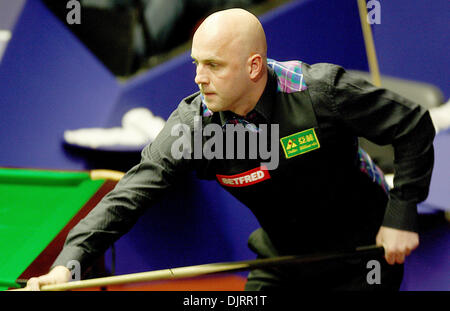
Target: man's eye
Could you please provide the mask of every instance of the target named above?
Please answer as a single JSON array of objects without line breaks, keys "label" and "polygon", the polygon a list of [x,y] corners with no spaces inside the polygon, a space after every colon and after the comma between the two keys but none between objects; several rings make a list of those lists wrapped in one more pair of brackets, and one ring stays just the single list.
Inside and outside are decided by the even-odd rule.
[{"label": "man's eye", "polygon": [[216,68],[218,65],[215,63],[209,63],[209,66],[212,68]]}]

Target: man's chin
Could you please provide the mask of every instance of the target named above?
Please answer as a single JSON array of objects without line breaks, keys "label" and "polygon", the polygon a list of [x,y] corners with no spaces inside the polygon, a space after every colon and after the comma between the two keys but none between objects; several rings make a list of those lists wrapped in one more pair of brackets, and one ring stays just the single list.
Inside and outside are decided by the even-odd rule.
[{"label": "man's chin", "polygon": [[208,109],[213,112],[217,112],[221,110],[219,105],[216,104],[212,102],[205,100],[205,103]]}]

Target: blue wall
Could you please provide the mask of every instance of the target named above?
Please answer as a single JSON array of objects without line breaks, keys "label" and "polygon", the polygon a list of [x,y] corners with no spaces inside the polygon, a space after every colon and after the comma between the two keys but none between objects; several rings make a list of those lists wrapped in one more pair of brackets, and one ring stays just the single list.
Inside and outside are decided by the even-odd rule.
[{"label": "blue wall", "polygon": [[326,62],[335,63],[347,68],[364,70],[368,68],[364,49],[364,45],[356,1],[343,1],[306,0],[302,1],[294,1],[261,17],[261,21],[265,29],[268,43],[268,57],[279,60],[286,60],[299,59],[308,63]]},{"label": "blue wall", "polygon": [[94,127],[105,122],[106,116],[118,95],[119,88],[115,79],[87,49],[37,0],[27,1],[14,29],[12,37],[6,50],[0,66],[0,166],[9,166],[70,169],[84,169],[85,163],[76,161],[65,153],[61,143],[64,130],[85,127]]},{"label": "blue wall", "polygon": [[375,44],[381,73],[404,78],[427,82],[438,86],[443,92],[447,100],[450,94],[449,72],[450,68],[450,40],[449,36],[450,30],[450,1],[444,0],[425,1],[421,0],[398,0],[394,1],[380,0],[381,6],[381,23],[373,27]]}]

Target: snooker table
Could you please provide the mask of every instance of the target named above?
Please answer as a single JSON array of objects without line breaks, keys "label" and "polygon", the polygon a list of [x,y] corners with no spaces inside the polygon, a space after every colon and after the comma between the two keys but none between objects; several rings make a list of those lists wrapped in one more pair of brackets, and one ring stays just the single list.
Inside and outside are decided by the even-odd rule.
[{"label": "snooker table", "polygon": [[113,188],[123,174],[119,172],[102,170],[86,171],[66,171],[16,168],[0,168],[0,290],[5,290],[14,286],[15,280],[28,278],[46,273],[62,248],[68,232]]}]

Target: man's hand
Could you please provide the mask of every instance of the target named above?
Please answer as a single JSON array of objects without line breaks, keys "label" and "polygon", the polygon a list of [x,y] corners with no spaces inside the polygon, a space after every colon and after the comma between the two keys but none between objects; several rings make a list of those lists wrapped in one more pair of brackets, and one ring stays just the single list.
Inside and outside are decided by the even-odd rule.
[{"label": "man's hand", "polygon": [[418,233],[381,226],[379,231],[376,237],[376,244],[384,247],[385,253],[385,259],[390,265],[394,265],[396,263],[403,264],[406,256],[410,255],[411,252],[418,247],[419,243],[419,238]]},{"label": "man's hand", "polygon": [[56,266],[47,274],[38,277],[34,277],[29,279],[25,288],[23,289],[34,291],[39,291],[41,286],[46,285],[51,285],[56,284],[65,283],[69,281],[71,277],[71,273],[69,269],[63,266]]}]

